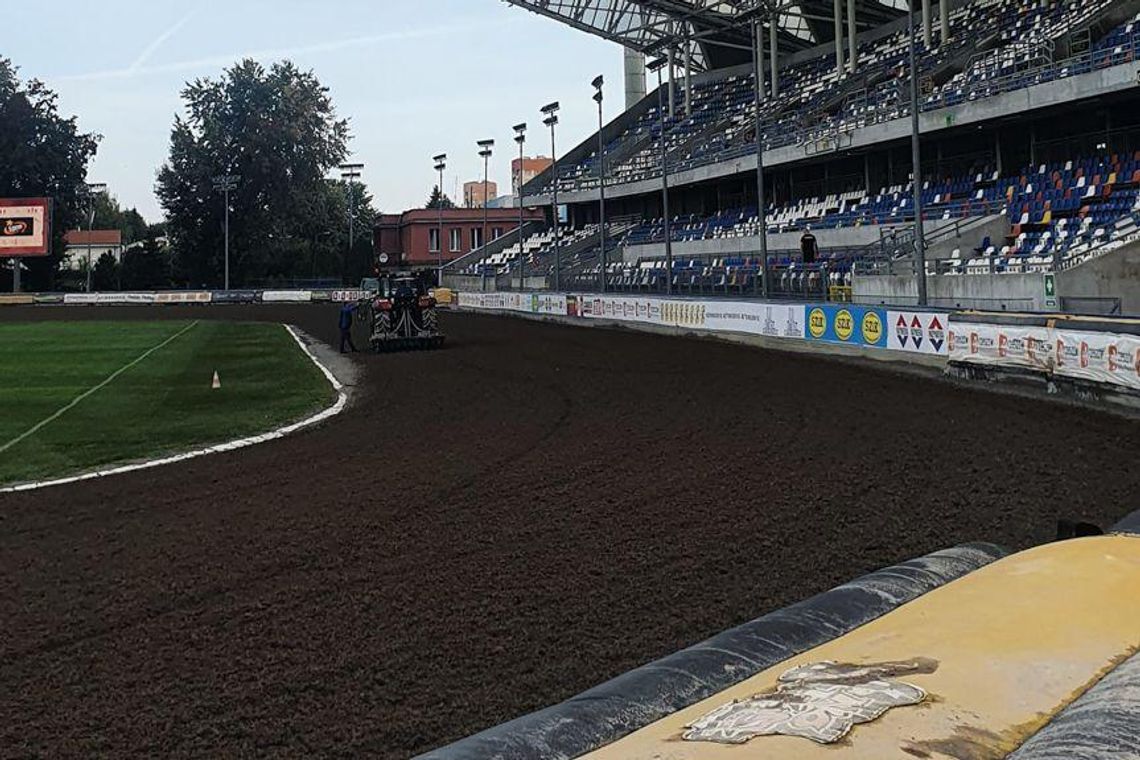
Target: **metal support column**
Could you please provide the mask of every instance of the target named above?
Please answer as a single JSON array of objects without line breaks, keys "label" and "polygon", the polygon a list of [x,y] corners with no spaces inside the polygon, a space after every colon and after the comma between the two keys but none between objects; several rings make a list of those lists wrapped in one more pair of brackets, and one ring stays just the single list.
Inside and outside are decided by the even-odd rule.
[{"label": "metal support column", "polygon": [[[763,77],[763,61],[762,50],[763,30],[761,20],[758,18],[753,21],[753,42],[754,74],[756,85],[756,93],[754,113],[755,117],[755,138],[757,157],[756,179],[757,189],[760,257],[761,261],[760,272],[762,279],[762,293],[766,299],[770,293],[770,282],[768,262],[766,211],[766,191],[764,177],[764,151],[761,112],[762,101],[761,97]],[[837,50],[842,55],[841,47]]]},{"label": "metal support column", "polygon": [[932,47],[932,17],[931,0],[922,0],[922,30],[923,42],[926,50],[929,51]]},{"label": "metal support column", "polygon": [[676,118],[674,77],[675,69],[675,52],[671,47],[667,54],[668,78],[668,101],[669,115],[670,119]]},{"label": "metal support column", "polygon": [[692,112],[692,84],[691,80],[692,70],[692,41],[686,38],[685,43],[684,65],[685,67],[685,77],[684,81],[685,91],[685,113],[686,117],[691,116]]},{"label": "metal support column", "polygon": [[13,293],[21,293],[21,257],[14,257],[11,259],[13,266]]},{"label": "metal support column", "polygon": [[911,0],[908,6],[909,26],[909,51],[911,107],[912,179],[915,218],[914,225],[914,236],[918,306],[927,305],[927,288],[925,258],[925,244],[923,218],[920,129],[918,104],[917,55],[917,36],[914,6],[916,0]]},{"label": "metal support column", "polygon": [[769,28],[769,73],[771,81],[770,93],[773,99],[777,99],[780,93],[779,84],[778,51],[778,16],[774,14],[770,17]]},{"label": "metal support column", "polygon": [[949,7],[949,0],[940,0],[940,46],[944,46],[950,40]]},{"label": "metal support column", "polygon": [[838,76],[842,76],[844,69],[843,24],[842,14],[843,12],[843,0],[833,0],[833,6],[834,20],[835,54],[836,72]]},{"label": "metal support column", "polygon": [[852,74],[856,71],[858,59],[857,33],[856,24],[856,5],[855,0],[847,0],[847,28],[849,48],[849,54],[848,69]]}]

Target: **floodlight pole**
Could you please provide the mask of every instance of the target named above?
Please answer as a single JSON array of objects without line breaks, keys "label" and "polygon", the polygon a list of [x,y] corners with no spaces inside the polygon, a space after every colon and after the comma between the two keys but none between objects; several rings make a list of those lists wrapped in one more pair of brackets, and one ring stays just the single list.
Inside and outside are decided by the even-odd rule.
[{"label": "floodlight pole", "polygon": [[662,68],[666,63],[666,59],[659,59],[648,64],[650,69],[656,71],[658,79],[658,105],[660,133],[659,137],[662,180],[662,196],[666,268],[666,293],[671,295],[673,291],[673,261],[669,204],[669,193],[667,151],[665,135],[665,105],[663,97],[663,85]]},{"label": "floodlight pole", "polygon": [[224,211],[224,290],[228,291],[230,287],[230,206],[229,195],[232,190],[236,188],[240,179],[240,175],[225,174],[213,178],[215,190],[223,193]]},{"label": "floodlight pole", "polygon": [[[489,139],[480,141],[476,144],[480,147],[479,156],[484,159],[483,206],[482,237],[480,248],[484,251],[483,261],[485,261],[485,250],[488,244],[488,216],[489,160],[492,154],[494,140]],[[483,290],[486,290],[486,264],[482,263],[481,268]]]},{"label": "floodlight pole", "polygon": [[523,197],[523,179],[525,135],[527,127],[526,122],[513,126],[516,135],[515,140],[519,147],[519,164],[517,182],[519,222],[518,226],[519,266],[519,292],[525,291],[525,261],[523,241],[524,214]]},{"label": "floodlight pole", "polygon": [[560,233],[558,209],[558,178],[555,136],[555,128],[558,123],[558,113],[560,106],[557,101],[542,108],[541,113],[545,116],[543,124],[550,128],[551,138],[551,157],[552,161],[551,170],[553,181],[552,204],[552,218],[554,229],[554,291],[561,291],[561,264]]},{"label": "floodlight pole", "polygon": [[95,195],[105,192],[107,187],[105,183],[91,183],[86,186],[88,196],[90,203],[89,207],[88,226],[87,251],[86,292],[89,293],[92,291],[92,246],[93,224],[96,212],[95,205]]},{"label": "floodlight pole", "polygon": [[435,162],[435,168],[439,176],[437,206],[437,258],[438,262],[437,281],[437,286],[442,288],[443,260],[443,215],[444,197],[443,185],[447,154],[440,154],[432,158]]},{"label": "floodlight pole", "polygon": [[755,141],[757,157],[757,166],[756,175],[758,202],[759,242],[761,265],[760,270],[761,276],[762,294],[764,298],[770,297],[770,284],[767,243],[766,202],[766,190],[764,178],[764,149],[762,123],[762,108],[765,92],[763,66],[763,30],[761,16],[756,16],[753,21],[753,52],[755,68],[754,77],[755,98],[754,102],[755,122]]},{"label": "floodlight pole", "polygon": [[912,161],[914,210],[915,214],[914,231],[918,306],[925,306],[928,302],[923,215],[919,105],[917,72],[916,35],[914,4],[917,0],[911,0],[908,4],[909,30],[909,47]]},{"label": "floodlight pole", "polygon": [[593,97],[598,107],[598,156],[599,178],[599,213],[601,254],[600,289],[602,293],[606,292],[607,284],[608,253],[607,248],[605,182],[606,184],[603,130],[604,126],[603,105],[603,93],[604,77],[600,75],[591,82],[596,91]]},{"label": "floodlight pole", "polygon": [[342,283],[346,271],[352,259],[352,254],[354,247],[355,194],[354,189],[355,180],[361,177],[364,164],[360,163],[346,164],[339,165],[342,179],[347,182],[348,190],[348,211],[349,241],[348,250],[342,270]]}]

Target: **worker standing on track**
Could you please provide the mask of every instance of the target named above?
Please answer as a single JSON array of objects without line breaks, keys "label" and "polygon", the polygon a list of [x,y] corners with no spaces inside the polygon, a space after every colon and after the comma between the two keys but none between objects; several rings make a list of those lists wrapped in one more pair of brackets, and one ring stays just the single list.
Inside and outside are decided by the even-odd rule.
[{"label": "worker standing on track", "polygon": [[358,352],[353,342],[351,332],[356,306],[354,303],[347,303],[340,309],[339,316],[340,342],[340,353],[346,353],[346,343],[351,352]]}]

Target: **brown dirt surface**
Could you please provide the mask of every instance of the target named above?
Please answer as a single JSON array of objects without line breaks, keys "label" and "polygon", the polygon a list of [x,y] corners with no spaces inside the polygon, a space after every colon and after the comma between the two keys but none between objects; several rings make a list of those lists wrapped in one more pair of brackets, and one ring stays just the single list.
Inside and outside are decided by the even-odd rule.
[{"label": "brown dirt surface", "polygon": [[[23,494],[0,495],[0,756],[346,756],[407,757],[568,697],[605,679],[873,569],[964,541],[989,540],[1019,549],[1051,539],[1060,515],[1109,525],[1133,509],[1140,480],[1138,423],[1104,414],[836,361],[702,340],[570,327],[488,316],[446,314],[441,322],[450,340],[444,350],[356,357],[362,371],[353,407],[334,421],[281,441],[139,473]],[[335,339],[335,306],[0,309],[0,319],[220,318],[291,322],[332,344]]]}]

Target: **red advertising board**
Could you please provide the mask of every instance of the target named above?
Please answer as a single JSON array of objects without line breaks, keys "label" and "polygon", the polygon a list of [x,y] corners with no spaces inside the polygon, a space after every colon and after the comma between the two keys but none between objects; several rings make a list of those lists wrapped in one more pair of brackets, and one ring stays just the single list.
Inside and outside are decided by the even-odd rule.
[{"label": "red advertising board", "polygon": [[0,257],[25,257],[46,256],[50,252],[51,238],[50,228],[51,220],[51,207],[50,200],[45,198],[31,198],[27,199],[0,199]]}]

